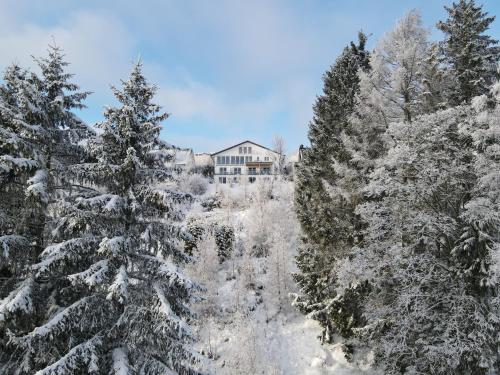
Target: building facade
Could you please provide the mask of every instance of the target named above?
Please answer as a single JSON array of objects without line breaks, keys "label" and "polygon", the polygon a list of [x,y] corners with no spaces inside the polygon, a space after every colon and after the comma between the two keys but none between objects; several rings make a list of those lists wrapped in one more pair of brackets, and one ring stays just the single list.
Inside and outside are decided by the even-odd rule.
[{"label": "building facade", "polygon": [[212,154],[212,158],[214,162],[214,178],[217,183],[225,184],[236,183],[253,183],[260,179],[268,179],[277,173],[277,165],[279,158],[279,154],[268,148],[250,141],[245,141],[233,146]]}]

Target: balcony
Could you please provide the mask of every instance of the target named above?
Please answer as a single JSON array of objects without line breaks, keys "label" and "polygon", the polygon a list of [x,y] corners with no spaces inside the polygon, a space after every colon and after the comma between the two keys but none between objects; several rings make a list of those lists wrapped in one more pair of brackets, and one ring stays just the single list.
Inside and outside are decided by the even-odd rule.
[{"label": "balcony", "polygon": [[260,168],[264,168],[268,167],[269,168],[272,166],[273,162],[271,161],[248,161],[250,162],[246,162],[245,165],[247,167]]},{"label": "balcony", "polygon": [[214,176],[248,176],[267,175],[272,175],[274,174],[270,171],[260,171],[252,172],[254,171],[250,171],[247,173],[236,173],[232,172],[220,173],[214,173]]}]

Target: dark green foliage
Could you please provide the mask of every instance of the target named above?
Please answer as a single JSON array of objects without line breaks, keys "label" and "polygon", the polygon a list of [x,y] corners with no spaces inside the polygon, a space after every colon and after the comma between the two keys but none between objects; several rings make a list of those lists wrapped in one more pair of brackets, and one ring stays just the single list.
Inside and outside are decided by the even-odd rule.
[{"label": "dark green foliage", "polygon": [[220,208],[221,206],[221,197],[218,195],[214,195],[209,197],[208,197],[201,202],[201,206],[203,207],[205,211],[211,211],[215,209],[216,208]]},{"label": "dark green foliage", "polygon": [[[296,302],[306,312],[322,311],[335,294],[330,286],[334,277],[331,273],[331,266],[355,241],[357,221],[353,205],[338,196],[333,197],[327,190],[327,185],[334,186],[337,177],[332,164],[333,159],[344,163],[350,157],[341,140],[341,134],[349,131],[349,118],[354,108],[359,87],[358,71],[368,69],[368,54],[365,49],[366,37],[360,32],[358,46],[353,43],[344,49],[341,55],[323,77],[324,81],[323,95],[319,96],[314,107],[314,118],[310,125],[309,136],[311,147],[304,150],[302,160],[297,166],[296,191],[296,209],[298,218],[306,236],[297,258],[297,264],[300,272],[294,276],[301,289],[301,293]],[[324,337],[329,341],[332,337],[331,333],[334,329],[344,333],[357,323],[355,313],[346,306],[338,306],[342,311],[342,319],[337,313],[330,314],[319,313],[315,316],[326,330]]]},{"label": "dark green foliage", "polygon": [[[192,336],[186,321],[191,315],[188,305],[191,291],[199,288],[180,272],[178,264],[189,259],[179,247],[182,231],[177,221],[183,217],[182,208],[192,200],[190,195],[163,188],[169,175],[154,156],[156,149],[162,146],[158,139],[162,121],[168,116],[151,100],[157,90],[145,80],[140,63],[135,65],[128,80],[123,82],[123,89],[113,89],[120,106],[107,108],[104,121],[98,125],[103,133],[87,142],[96,160],[91,163],[66,164],[69,159],[55,165],[55,153],[51,153],[47,159],[52,167],[64,166],[64,181],[72,182],[81,181],[81,188],[67,189],[65,183],[58,187],[64,193],[46,202],[51,220],[45,220],[44,249],[36,264],[31,265],[27,276],[0,306],[0,330],[6,317],[9,330],[12,325],[11,313],[14,308],[24,313],[32,313],[36,318],[30,317],[30,325],[17,324],[19,328],[2,337],[0,360],[0,372],[7,374],[110,374],[112,369],[134,373],[163,374],[167,373],[198,374],[194,364],[198,357],[190,347]],[[61,100],[53,86],[45,86],[56,102]],[[51,107],[47,109],[50,118],[66,118],[53,113]],[[57,173],[52,173],[52,181],[60,183]],[[56,68],[53,75],[61,74]]]},{"label": "dark green foliage", "polygon": [[444,21],[440,21],[436,26],[445,34],[445,38],[441,45],[444,65],[452,85],[451,89],[448,94],[450,104],[455,105],[470,101],[473,97],[487,93],[496,76],[496,66],[500,58],[500,48],[497,41],[490,36],[484,34],[489,28],[495,17],[489,16],[487,12],[483,12],[481,5],[476,5],[475,0],[460,0],[449,7],[445,7],[448,13],[448,18]]},{"label": "dark green foliage", "polygon": [[234,250],[235,236],[234,230],[231,226],[224,224],[215,224],[213,231],[219,259],[219,262],[222,263],[231,256]]},{"label": "dark green foliage", "polygon": [[185,252],[189,255],[193,255],[194,250],[197,250],[197,246],[203,237],[205,233],[205,227],[195,220],[195,219],[190,218],[187,223],[187,230],[188,238],[184,242],[184,246]]}]

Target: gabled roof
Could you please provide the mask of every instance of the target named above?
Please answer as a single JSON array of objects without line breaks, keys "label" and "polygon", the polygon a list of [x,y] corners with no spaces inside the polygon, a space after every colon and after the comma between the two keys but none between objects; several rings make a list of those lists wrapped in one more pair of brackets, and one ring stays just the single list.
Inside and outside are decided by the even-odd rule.
[{"label": "gabled roof", "polygon": [[217,152],[211,154],[211,156],[214,156],[218,154],[233,148],[236,147],[237,147],[245,143],[250,143],[254,145],[265,149],[274,153],[276,153],[275,151],[268,148],[264,146],[258,144],[249,140],[247,140],[237,144],[224,149]]}]

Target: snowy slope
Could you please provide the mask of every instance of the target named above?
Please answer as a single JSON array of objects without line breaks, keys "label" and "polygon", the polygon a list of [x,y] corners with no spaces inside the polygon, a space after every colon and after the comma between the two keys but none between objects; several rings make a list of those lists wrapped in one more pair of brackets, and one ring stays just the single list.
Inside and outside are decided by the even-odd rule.
[{"label": "snowy slope", "polygon": [[[259,200],[258,191],[248,194],[250,198],[241,203],[241,192],[236,188],[225,190],[222,199],[224,206],[209,212],[196,211],[199,220],[206,223],[230,223],[235,230],[237,248],[231,259],[219,264],[213,245],[207,237],[199,244],[198,261],[190,271],[195,278],[200,279],[207,289],[203,295],[204,301],[197,305],[200,322],[196,328],[199,338],[199,350],[213,359],[210,371],[215,374],[268,374],[309,375],[332,374],[340,375],[373,374],[356,368],[346,361],[339,346],[323,346],[318,338],[322,331],[316,322],[307,318],[291,306],[288,294],[296,289],[290,275],[294,268],[297,233],[289,230],[298,230],[294,215],[283,211],[291,206],[292,194],[290,182],[273,186],[273,202]],[[286,288],[278,293],[273,250],[280,241],[276,239],[276,232],[280,232],[280,225],[286,226],[288,231],[283,233],[286,237],[282,271],[286,270]],[[265,225],[256,228],[268,228],[272,233],[263,234],[270,249],[268,257],[256,257],[251,254],[252,240],[255,236],[254,222],[258,217]],[[259,217],[262,212],[273,217]]]}]

